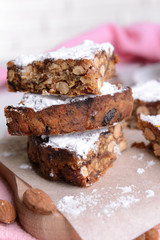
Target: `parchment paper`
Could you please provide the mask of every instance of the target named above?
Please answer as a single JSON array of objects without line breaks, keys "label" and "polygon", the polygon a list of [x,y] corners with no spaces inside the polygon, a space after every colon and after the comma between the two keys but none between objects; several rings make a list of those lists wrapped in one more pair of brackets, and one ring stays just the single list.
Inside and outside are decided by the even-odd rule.
[{"label": "parchment paper", "polygon": [[128,147],[126,151],[122,153],[114,163],[113,167],[109,168],[105,175],[96,183],[90,187],[86,188],[82,188],[61,182],[53,182],[43,179],[33,167],[31,170],[26,153],[26,137],[11,137],[0,140],[0,160],[17,175],[33,187],[37,187],[49,194],[58,208],[66,217],[84,240],[99,240],[103,239],[124,240],[130,240],[135,238],[155,225],[160,223],[160,161],[154,157],[153,153],[145,149],[130,148],[131,143],[135,141],[139,142],[144,140],[144,139],[139,130],[131,130],[125,129],[125,136],[128,142]]}]

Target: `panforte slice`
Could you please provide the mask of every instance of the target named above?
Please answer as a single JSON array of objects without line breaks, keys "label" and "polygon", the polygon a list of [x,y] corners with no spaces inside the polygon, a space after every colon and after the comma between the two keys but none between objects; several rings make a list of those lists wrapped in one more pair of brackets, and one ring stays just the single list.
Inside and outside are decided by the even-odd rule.
[{"label": "panforte slice", "polygon": [[71,98],[64,97],[58,96],[43,96],[39,94],[25,94],[22,101],[16,106],[9,106],[5,108],[5,114],[7,122],[8,130],[11,135],[54,135],[70,133],[75,132],[80,132],[88,130],[96,129],[107,126],[111,125],[115,122],[119,122],[127,118],[131,115],[133,105],[133,101],[132,92],[130,88],[124,88],[116,86],[106,82],[101,89],[101,95],[94,95],[82,96]]},{"label": "panforte slice", "polygon": [[43,176],[52,180],[64,180],[73,184],[80,186],[88,186],[96,181],[104,174],[107,169],[116,158],[117,154],[124,150],[127,146],[122,131],[122,127],[120,123],[114,124],[114,125],[114,126],[107,128],[85,132],[53,136],[32,136],[28,138],[28,155],[31,162],[37,164]]},{"label": "panforte slice", "polygon": [[56,51],[43,54],[36,56],[21,56],[12,61],[8,62],[7,66],[8,72],[7,76],[8,80],[8,87],[9,91],[20,91],[32,93],[59,95],[59,94],[64,95],[71,97],[80,95],[93,94],[100,94],[100,90],[104,82],[114,76],[115,72],[115,64],[119,61],[117,56],[114,52],[114,47],[110,43],[106,43],[98,44],[88,40],[77,46],[71,48],[67,48],[63,47]]}]

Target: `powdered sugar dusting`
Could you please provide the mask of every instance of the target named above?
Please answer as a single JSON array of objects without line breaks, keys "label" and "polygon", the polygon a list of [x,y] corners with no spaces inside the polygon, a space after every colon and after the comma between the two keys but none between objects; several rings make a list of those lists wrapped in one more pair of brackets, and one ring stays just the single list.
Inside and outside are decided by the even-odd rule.
[{"label": "powdered sugar dusting", "polygon": [[4,151],[2,154],[3,157],[7,157],[16,156],[16,152],[14,151]]},{"label": "powdered sugar dusting", "polygon": [[71,59],[75,60],[82,59],[93,59],[96,53],[97,53],[100,51],[105,51],[108,55],[112,55],[114,50],[114,48],[109,42],[100,44],[95,43],[92,41],[86,40],[81,44],[74,47],[70,48],[63,47],[57,50],[58,51],[50,52],[46,53],[35,56],[34,55],[26,56],[22,55],[18,57],[14,60],[15,65],[22,66],[26,66],[34,61],[43,61],[46,59],[55,59],[53,60],[60,59],[64,59],[62,60]]},{"label": "powdered sugar dusting", "polygon": [[19,168],[24,170],[28,169],[32,169],[32,166],[30,164],[24,163],[20,165]]},{"label": "powdered sugar dusting", "polygon": [[80,157],[86,158],[88,153],[92,148],[95,153],[96,153],[98,149],[97,141],[98,141],[100,134],[104,132],[108,132],[108,128],[106,127],[101,129],[83,132],[77,133],[67,134],[63,135],[49,136],[48,142],[44,142],[43,145],[44,147],[51,146],[52,148],[56,148],[67,149],[70,151],[76,152],[75,153],[76,155]]},{"label": "powdered sugar dusting", "polygon": [[117,186],[117,190],[118,189],[122,190],[122,194],[127,193],[133,192],[132,191],[133,184],[132,186],[128,186],[122,187]]},{"label": "powdered sugar dusting", "polygon": [[87,207],[92,207],[96,205],[97,205],[98,201],[99,201],[98,198],[93,195],[86,195],[86,196],[81,192],[80,194],[74,197],[75,196],[66,196],[61,200],[59,202],[57,206],[59,210],[63,212],[63,211],[67,213],[72,215],[72,216],[76,217],[87,209]]},{"label": "powdered sugar dusting", "polygon": [[137,173],[141,175],[142,174],[146,171],[142,168],[138,168],[137,171]]},{"label": "powdered sugar dusting", "polygon": [[[27,93],[23,95],[23,97],[22,102],[19,103],[17,107],[24,107],[31,108],[35,111],[40,111],[45,108],[55,105],[69,104],[74,102],[85,101],[86,99],[93,98],[97,97],[97,95],[91,95],[79,96],[71,98],[69,98],[65,96],[44,95],[38,94],[29,94]],[[105,82],[102,87],[100,91],[101,91],[101,95],[109,95],[113,96],[115,93],[122,92],[126,90],[126,88],[120,88],[120,89],[115,85],[108,82]]]},{"label": "powdered sugar dusting", "polygon": [[144,153],[139,153],[139,154],[131,156],[133,159],[138,159],[139,161],[143,160],[144,156]]},{"label": "powdered sugar dusting", "polygon": [[155,194],[153,190],[146,190],[146,196],[147,198],[154,197]]},{"label": "powdered sugar dusting", "polygon": [[97,191],[97,189],[93,189],[92,193],[98,192]]},{"label": "powdered sugar dusting", "polygon": [[155,126],[160,130],[160,114],[158,115],[153,115],[155,116],[151,115],[148,115],[140,114],[140,118],[143,122],[144,121],[148,122]]},{"label": "powdered sugar dusting", "polygon": [[[131,207],[131,205],[135,204],[141,200],[138,196],[139,192],[134,185],[130,185],[132,186],[118,186],[114,189],[110,188],[103,190],[105,189],[93,189],[90,194],[85,194],[81,192],[75,196],[65,196],[59,201],[57,206],[59,210],[65,213],[69,214],[70,218],[71,217],[77,218],[80,214],[86,214],[86,211],[92,211],[92,214],[94,214],[98,217],[109,217],[113,215],[118,209],[123,208],[127,209]],[[97,215],[97,209],[95,212],[95,207],[96,205],[99,210]],[[110,191],[112,191],[112,199],[114,200],[110,200],[111,195]]]},{"label": "powdered sugar dusting", "polygon": [[147,165],[146,168],[148,168],[154,165],[155,165],[155,161],[153,160],[149,160],[151,161],[147,161]]},{"label": "powdered sugar dusting", "polygon": [[141,152],[138,156],[138,160],[140,161],[144,158],[144,154],[142,153]]},{"label": "powdered sugar dusting", "polygon": [[49,175],[50,177],[54,177],[54,173],[52,168],[51,171]]},{"label": "powdered sugar dusting", "polygon": [[108,205],[107,203],[104,210],[104,214],[105,213],[107,217],[109,217],[119,208],[129,208],[131,205],[140,201],[140,199],[135,197],[134,195],[129,195],[125,196],[122,196],[116,199],[116,201],[110,201],[110,202]]},{"label": "powdered sugar dusting", "polygon": [[119,145],[116,143],[115,142],[114,149],[114,153],[116,153],[118,157],[119,155],[120,157],[121,153],[119,149]]},{"label": "powdered sugar dusting", "polygon": [[155,102],[160,100],[160,82],[159,82],[155,80],[153,80],[143,83],[138,84],[132,87],[133,95],[134,99],[138,99],[143,101],[146,102]]}]

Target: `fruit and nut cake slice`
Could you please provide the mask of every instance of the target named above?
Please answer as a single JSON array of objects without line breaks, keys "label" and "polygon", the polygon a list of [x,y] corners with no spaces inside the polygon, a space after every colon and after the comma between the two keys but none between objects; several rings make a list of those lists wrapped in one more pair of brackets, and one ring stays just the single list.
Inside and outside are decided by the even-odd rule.
[{"label": "fruit and nut cake slice", "polygon": [[112,77],[115,73],[115,65],[118,61],[118,57],[114,54],[114,47],[110,43],[106,43],[98,44],[88,40],[86,40],[81,44],[71,48],[67,48],[63,47],[56,51],[43,54],[36,56],[21,56],[12,61],[8,62],[7,66],[8,70],[7,79],[8,77],[8,87],[10,91],[20,91],[34,93],[47,94],[51,94],[55,95],[59,94],[64,95],[71,97],[79,95],[94,94],[100,94],[100,90],[103,84],[103,82]]},{"label": "fruit and nut cake slice", "polygon": [[7,122],[8,130],[11,135],[53,135],[70,133],[74,132],[78,132],[95,129],[106,126],[111,125],[115,122],[119,122],[125,119],[131,115],[133,105],[133,101],[132,92],[130,88],[123,88],[120,86],[113,85],[107,82],[105,82],[101,90],[101,95],[96,95],[80,96],[72,98],[65,97],[59,96],[45,96],[38,94],[25,94],[23,100],[16,106],[9,106],[5,108],[5,114]]},{"label": "fruit and nut cake slice", "polygon": [[122,131],[122,127],[120,123],[116,123],[112,127],[84,132],[53,136],[32,136],[28,138],[28,154],[29,158],[32,163],[37,163],[43,176],[52,180],[59,180],[61,179],[79,186],[87,186],[93,183],[98,180],[100,176],[104,174],[107,169],[116,158],[117,154],[124,150],[126,147],[126,142],[123,135]]},{"label": "fruit and nut cake slice", "polygon": [[129,127],[134,128],[138,127],[137,126],[137,115],[141,113],[147,115],[155,115],[160,114],[160,82],[159,82],[155,80],[151,80],[151,81],[140,83],[132,87],[134,102],[132,116],[129,120],[128,123]]},{"label": "fruit and nut cake slice", "polygon": [[139,116],[138,114],[138,127],[142,130],[144,135],[147,140],[149,140],[153,149],[155,156],[160,157],[160,115],[153,116],[149,115],[140,114]]}]

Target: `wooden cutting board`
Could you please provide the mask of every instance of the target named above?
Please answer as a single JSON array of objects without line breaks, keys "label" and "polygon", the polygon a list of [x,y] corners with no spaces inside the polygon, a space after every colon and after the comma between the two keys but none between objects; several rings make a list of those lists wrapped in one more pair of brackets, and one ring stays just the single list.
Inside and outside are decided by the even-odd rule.
[{"label": "wooden cutting board", "polygon": [[128,149],[120,155],[113,165],[99,181],[90,187],[86,188],[82,188],[61,182],[52,182],[42,178],[37,170],[31,167],[29,163],[26,151],[27,139],[24,137],[11,137],[0,140],[0,156],[1,162],[10,169],[18,176],[33,187],[40,188],[50,195],[57,207],[69,221],[83,240],[91,240],[112,239],[117,240],[121,239],[126,240],[134,239],[139,235],[156,225],[160,223],[160,167],[160,162],[152,153],[145,149],[139,149],[130,147],[133,142],[145,141],[139,130],[131,130],[125,129],[125,136],[128,142]]}]

